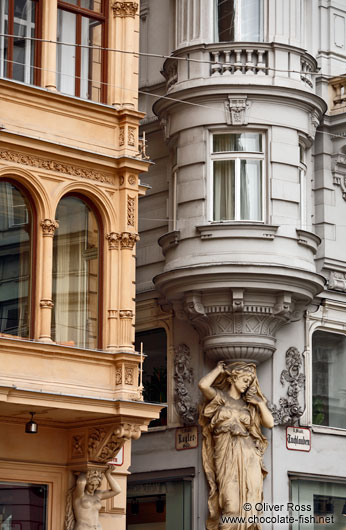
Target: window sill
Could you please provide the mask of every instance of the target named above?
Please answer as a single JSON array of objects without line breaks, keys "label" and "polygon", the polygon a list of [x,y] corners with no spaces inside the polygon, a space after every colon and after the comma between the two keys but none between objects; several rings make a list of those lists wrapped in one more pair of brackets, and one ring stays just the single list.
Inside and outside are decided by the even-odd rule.
[{"label": "window sill", "polygon": [[346,429],[325,426],[311,425],[310,427],[312,431],[313,432],[317,434],[326,434],[333,435],[346,436]]},{"label": "window sill", "polygon": [[240,221],[226,221],[224,222],[210,222],[209,224],[197,226],[196,229],[200,232],[200,236],[202,240],[206,239],[225,238],[227,237],[232,238],[265,239],[273,240],[279,227],[276,225],[265,224],[262,222]]}]

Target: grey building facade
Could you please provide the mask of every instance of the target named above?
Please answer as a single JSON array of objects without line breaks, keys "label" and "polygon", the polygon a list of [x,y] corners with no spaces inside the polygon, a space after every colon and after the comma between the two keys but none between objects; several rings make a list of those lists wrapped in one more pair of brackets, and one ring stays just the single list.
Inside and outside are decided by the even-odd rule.
[{"label": "grey building facade", "polygon": [[[264,507],[264,516],[293,516],[294,521],[266,521],[263,528],[314,529],[313,516],[330,528],[346,528],[346,259],[346,76],[346,3],[340,0],[141,0],[141,109],[147,113],[142,125],[152,166],[143,179],[150,188],[139,204],[140,238],[137,256],[137,347],[142,341],[147,358],[144,371],[148,399],[167,403],[167,413],[134,445],[129,491],[128,530],[162,529],[197,530],[205,528],[207,509],[207,486],[201,460],[201,437],[184,450],[179,447],[179,427],[198,425],[198,407],[201,401],[197,381],[221,360],[238,359],[255,361],[261,386],[273,410],[276,426],[265,433],[270,443],[264,458],[269,473],[264,482],[264,501],[280,508]],[[296,436],[309,439],[304,450],[288,441],[291,427],[300,428]],[[287,503],[296,506],[289,512]]]}]

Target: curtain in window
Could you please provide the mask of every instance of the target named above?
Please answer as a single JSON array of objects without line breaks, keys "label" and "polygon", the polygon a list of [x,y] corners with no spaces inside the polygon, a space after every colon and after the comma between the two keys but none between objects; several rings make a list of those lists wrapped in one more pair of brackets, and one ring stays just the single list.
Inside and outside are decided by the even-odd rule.
[{"label": "curtain in window", "polygon": [[29,337],[30,280],[31,252],[31,236],[32,218],[30,208],[27,200],[20,190],[10,183],[3,180],[0,184],[0,332],[21,337]]},{"label": "curtain in window", "polygon": [[54,305],[52,319],[52,335],[54,340],[60,343],[94,349],[97,347],[98,281],[98,228],[95,215],[83,201],[75,197],[66,197],[61,200],[58,207],[56,217],[59,222],[59,226],[54,237],[53,254],[53,297]]},{"label": "curtain in window", "polygon": [[240,134],[215,134],[213,137],[213,152],[228,152],[239,151],[258,152],[262,152],[262,135],[255,133],[244,133]]},{"label": "curtain in window", "polygon": [[235,217],[235,160],[224,160],[222,161],[214,161],[214,221],[227,220],[233,220]]},{"label": "curtain in window", "polygon": [[260,160],[241,160],[240,173],[240,218],[243,220],[262,220],[262,178],[261,171],[262,165]]}]

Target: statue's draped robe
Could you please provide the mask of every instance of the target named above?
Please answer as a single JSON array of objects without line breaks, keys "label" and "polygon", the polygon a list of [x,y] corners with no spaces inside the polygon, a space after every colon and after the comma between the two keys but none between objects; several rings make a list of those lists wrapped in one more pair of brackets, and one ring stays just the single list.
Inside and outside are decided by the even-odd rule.
[{"label": "statue's draped robe", "polygon": [[[237,400],[220,390],[216,390],[216,395],[202,410],[201,418],[203,426],[204,443],[203,452],[203,462],[210,488],[209,503],[210,516],[207,523],[208,530],[218,530],[221,515],[229,515],[245,517],[260,516],[261,512],[255,510],[255,505],[262,502],[263,496],[263,478],[266,473],[262,463],[263,443],[256,433],[260,426],[255,424],[254,414],[250,410],[251,406],[245,403],[242,398]],[[261,524],[245,523],[226,524],[224,528],[235,530],[252,529],[261,529]],[[250,503],[253,508],[249,511],[245,511],[243,507],[244,503]]]}]

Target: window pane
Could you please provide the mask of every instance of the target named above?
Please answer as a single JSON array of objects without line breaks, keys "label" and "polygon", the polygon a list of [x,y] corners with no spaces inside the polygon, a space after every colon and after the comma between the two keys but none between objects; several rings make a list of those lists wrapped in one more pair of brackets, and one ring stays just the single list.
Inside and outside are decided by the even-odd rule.
[{"label": "window pane", "polygon": [[52,323],[52,336],[55,341],[65,344],[93,349],[97,348],[98,314],[98,225],[94,214],[82,200],[74,197],[66,197],[60,201],[56,215],[59,225],[54,238],[53,249],[53,297],[54,305]]},{"label": "window pane", "polygon": [[[75,77],[76,55],[76,50],[75,46],[58,44],[57,49],[57,66],[58,70],[57,77],[57,86],[58,90],[65,94],[75,95]],[[58,41],[72,44],[76,44],[76,15],[67,11],[65,11],[58,9]]]},{"label": "window pane", "polygon": [[262,220],[262,163],[258,160],[241,160],[240,173],[240,200],[241,220]]},{"label": "window pane", "polygon": [[240,134],[214,134],[213,139],[213,152],[235,152],[239,151],[256,152],[262,152],[262,135],[254,133],[244,133]]},{"label": "window pane", "polygon": [[238,31],[235,40],[242,41],[255,41],[257,42],[263,40],[262,19],[262,0],[238,0]]},{"label": "window pane", "polygon": [[234,220],[235,216],[235,160],[228,160],[226,161],[214,161],[214,221],[227,220]]},{"label": "window pane", "polygon": [[94,11],[98,13],[101,13],[102,11],[102,1],[100,0],[80,0],[80,5],[82,8]]},{"label": "window pane", "polygon": [[2,530],[20,529],[24,528],[27,530],[46,530],[47,526],[47,507],[48,485],[0,482],[0,522]]},{"label": "window pane", "polygon": [[101,50],[102,40],[102,27],[101,23],[87,17],[82,17],[82,44],[88,46],[93,46],[93,48],[81,48],[81,92],[80,97],[99,102],[101,101],[101,68],[102,54]]},{"label": "window pane", "polygon": [[[143,343],[143,351],[147,356],[143,365],[143,381],[144,389],[143,394],[145,401],[160,403],[167,403],[167,344],[166,331],[162,328],[136,333],[135,344],[136,351],[141,351],[141,343]],[[150,423],[150,427],[167,424],[167,409],[165,408],[161,411],[159,420],[154,420]]]},{"label": "window pane", "polygon": [[29,296],[30,290],[31,243],[30,238],[32,222],[30,209],[28,202],[19,189],[7,182],[1,181],[0,186],[0,332],[21,337],[29,337],[29,316],[30,300]]},{"label": "window pane", "polygon": [[324,425],[346,429],[346,337],[342,335],[321,331],[317,331],[313,334],[312,341],[312,366],[313,388],[313,423],[317,425]]},{"label": "window pane", "polygon": [[234,32],[235,26],[235,0],[218,0],[217,3],[218,30],[218,39],[220,42],[231,41],[235,40]]}]

